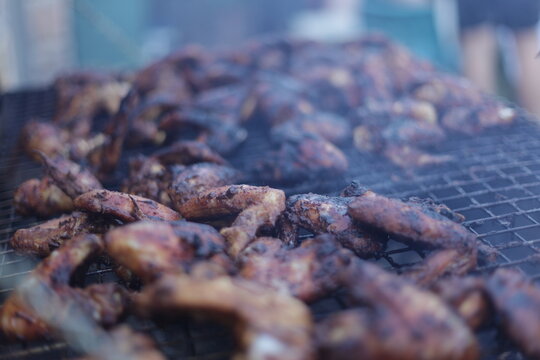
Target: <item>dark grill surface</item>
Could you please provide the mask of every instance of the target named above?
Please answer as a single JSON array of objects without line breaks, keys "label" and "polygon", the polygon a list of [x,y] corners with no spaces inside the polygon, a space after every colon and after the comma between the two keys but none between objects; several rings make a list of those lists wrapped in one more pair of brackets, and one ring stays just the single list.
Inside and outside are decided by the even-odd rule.
[{"label": "dark grill surface", "polygon": [[[352,180],[356,180],[368,187],[383,194],[406,198],[411,196],[428,197],[445,204],[466,216],[465,225],[488,245],[498,250],[497,262],[479,266],[479,272],[488,272],[497,267],[516,267],[540,283],[540,128],[523,118],[517,124],[509,128],[490,131],[473,138],[456,137],[439,146],[436,152],[453,155],[456,161],[440,167],[404,172],[375,156],[360,154],[349,148],[350,171],[342,178],[318,178],[293,186],[280,185],[288,194],[308,192],[331,193],[337,192]],[[54,109],[54,95],[49,91],[31,91],[4,95],[0,104],[0,302],[4,300],[11,290],[35,266],[36,260],[15,254],[8,246],[9,237],[16,229],[36,224],[39,220],[24,218],[16,215],[11,203],[13,190],[26,179],[40,175],[40,167],[18,151],[16,145],[18,134],[23,123],[33,117],[50,117]],[[169,358],[192,359],[215,359],[228,358],[233,344],[227,330],[218,326],[186,319],[170,325],[127,319],[133,327],[151,333]],[[76,356],[65,343],[45,342],[25,344],[9,344],[0,337],[0,359],[54,359]],[[423,252],[391,240],[385,255],[376,261],[383,266],[396,269],[417,262],[425,256]],[[487,328],[479,333],[485,359],[497,358],[504,353],[506,359],[518,359],[522,358],[494,328]],[[264,132],[255,128],[250,130],[250,139],[229,160],[241,169],[268,147]],[[107,264],[97,264],[90,269],[87,282],[115,281],[115,276]],[[312,307],[315,317],[319,318],[343,306],[338,297],[317,302]]]}]

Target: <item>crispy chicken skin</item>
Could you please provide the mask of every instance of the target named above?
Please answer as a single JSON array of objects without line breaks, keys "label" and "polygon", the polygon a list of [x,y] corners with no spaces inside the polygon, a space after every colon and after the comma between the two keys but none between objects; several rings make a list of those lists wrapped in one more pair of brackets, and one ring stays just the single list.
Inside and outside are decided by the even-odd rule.
[{"label": "crispy chicken skin", "polygon": [[335,176],[344,173],[348,168],[348,160],[341,150],[331,143],[319,137],[308,134],[303,134],[298,138],[286,138],[281,144],[278,150],[270,152],[254,165],[254,174],[264,180],[278,182],[293,182],[313,178],[324,175],[331,175]]},{"label": "crispy chicken skin", "polygon": [[501,319],[501,324],[504,331],[519,347],[523,351],[525,355],[535,359],[540,357],[540,344],[538,340],[540,337],[540,288],[531,282],[517,270],[509,269],[498,269],[487,281],[486,287],[494,307],[499,314]]},{"label": "crispy chicken skin", "polygon": [[427,211],[416,206],[408,204],[396,199],[388,198],[367,190],[365,193],[355,198],[349,205],[349,215],[358,222],[423,245],[440,248],[468,249],[476,247],[476,237],[462,226],[433,211]]},{"label": "crispy chicken skin", "polygon": [[[124,312],[127,300],[125,291],[115,284],[95,284],[82,289],[69,287],[72,276],[92,258],[101,252],[103,248],[102,239],[95,235],[83,234],[72,239],[41,262],[15,292],[8,298],[3,306],[0,316],[0,322],[3,331],[6,336],[13,339],[33,340],[44,337],[50,337],[56,329],[77,312],[82,312],[96,322],[105,325],[113,325]],[[59,301],[55,306],[47,307],[49,301]],[[39,294],[51,296],[46,298],[35,295]]]},{"label": "crispy chicken skin", "polygon": [[53,179],[56,185],[64,192],[73,199],[74,199],[78,196],[90,191],[103,188],[99,181],[90,171],[71,161],[65,158],[59,157],[51,158],[44,154],[40,154],[42,163],[48,176]]},{"label": "crispy chicken skin", "polygon": [[231,185],[211,189],[206,191],[182,204],[176,209],[187,219],[208,219],[228,215],[236,215],[234,222],[220,231],[226,240],[228,254],[235,259],[239,254],[257,235],[262,228],[274,226],[279,216],[285,210],[285,195],[283,191],[267,187],[261,187],[245,185]]},{"label": "crispy chicken skin", "polygon": [[232,184],[241,179],[240,173],[231,167],[209,163],[199,163],[183,168],[176,168],[172,169],[172,179],[168,193],[176,209],[179,210],[182,204],[204,192],[213,188]]},{"label": "crispy chicken skin", "polygon": [[72,211],[74,207],[72,199],[68,196],[58,187],[57,187],[52,179],[47,176],[42,179],[31,179],[26,181],[19,186],[15,192],[13,198],[13,204],[17,213],[26,216],[30,216],[35,215],[41,217],[48,217]]},{"label": "crispy chicken skin", "polygon": [[258,238],[242,251],[238,261],[239,275],[245,278],[274,289],[281,293],[290,294],[304,301],[308,302],[328,296],[339,287],[339,275],[349,264],[355,255],[341,246],[332,235],[324,234],[316,237],[304,240],[299,247],[291,249],[282,243],[279,239],[271,238]]},{"label": "crispy chicken skin", "polygon": [[318,326],[317,333],[321,357],[328,359],[355,359],[360,353],[364,359],[477,359],[479,355],[477,342],[473,334],[463,321],[440,299],[432,293],[420,289],[398,276],[387,272],[373,264],[358,261],[352,271],[347,273],[346,280],[352,302],[367,305],[367,307],[341,312],[331,315]]},{"label": "crispy chicken skin", "polygon": [[182,218],[177,212],[161,204],[149,199],[134,195],[106,190],[94,190],[77,197],[74,202],[75,207],[80,210],[92,213],[107,215],[115,218],[124,222],[132,222],[146,218],[166,220],[178,220]]},{"label": "crispy chicken skin", "polygon": [[348,214],[348,205],[355,199],[352,197],[335,197],[313,194],[306,194],[294,195],[288,198],[286,210],[280,219],[279,234],[281,239],[291,246],[295,246],[297,242],[298,228],[300,227],[316,234],[328,233],[333,234],[336,238],[343,246],[352,250],[360,257],[369,257],[375,255],[383,249],[385,244],[385,237],[365,230],[355,224],[353,220]]},{"label": "crispy chicken skin", "polygon": [[135,298],[135,304],[141,314],[148,316],[163,316],[170,317],[175,314],[195,313],[227,322],[233,327],[239,349],[235,355],[234,359],[281,359],[302,360],[315,358],[312,340],[313,325],[309,309],[301,302],[286,294],[281,294],[255,283],[242,279],[224,276],[205,281],[185,275],[167,276],[146,287],[140,295]]},{"label": "crispy chicken skin", "polygon": [[153,339],[146,334],[135,332],[126,325],[120,325],[111,330],[107,333],[100,335],[97,340],[101,346],[91,349],[91,354],[85,357],[77,358],[77,360],[116,360],[120,359],[143,360],[165,360],[166,358],[158,349]]},{"label": "crispy chicken skin", "polygon": [[169,223],[154,221],[140,221],[109,231],[104,238],[107,252],[117,263],[131,271],[146,283],[153,281],[168,273],[189,273],[197,262],[207,261],[213,264],[217,272],[226,273],[232,269],[232,264],[224,253],[225,242],[222,236],[214,229],[207,225],[183,221]]},{"label": "crispy chicken skin", "polygon": [[79,212],[73,212],[72,214],[49,220],[45,222],[27,229],[20,229],[15,232],[10,241],[10,246],[18,252],[40,256],[42,257],[47,256],[54,250],[76,235],[87,233],[93,233],[100,234],[106,232],[113,224],[103,219],[87,214]]}]

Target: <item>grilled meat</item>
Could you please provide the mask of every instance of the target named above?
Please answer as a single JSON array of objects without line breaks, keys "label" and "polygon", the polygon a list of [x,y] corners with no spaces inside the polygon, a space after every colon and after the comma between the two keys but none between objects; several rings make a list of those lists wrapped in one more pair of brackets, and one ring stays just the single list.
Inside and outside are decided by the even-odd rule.
[{"label": "grilled meat", "polygon": [[273,227],[279,216],[285,210],[285,195],[283,191],[266,187],[260,187],[245,185],[230,185],[207,190],[177,207],[178,211],[187,219],[209,219],[229,215],[237,215],[231,226],[221,229],[221,233],[226,239],[228,253],[234,260],[239,254],[257,235],[264,227]]},{"label": "grilled meat", "polygon": [[204,162],[209,163],[213,163],[221,165],[225,165],[227,162],[220,155],[215,152],[204,143],[195,141],[179,141],[168,147],[157,151],[152,155],[165,165],[172,165],[176,164],[187,165]]},{"label": "grilled meat", "polygon": [[396,199],[388,198],[367,190],[365,193],[355,198],[349,205],[349,215],[355,220],[361,223],[402,238],[425,245],[439,248],[470,249],[476,247],[476,237],[462,226],[435,212],[422,209],[415,205],[411,205]]},{"label": "grilled meat", "polygon": [[73,212],[72,214],[53,219],[27,229],[20,229],[16,231],[10,241],[10,246],[18,252],[36,255],[41,257],[47,256],[54,250],[75,236],[82,234],[88,234],[92,233],[99,234],[106,232],[113,224],[103,219],[87,214],[79,212]]},{"label": "grilled meat", "polygon": [[11,295],[2,308],[0,320],[4,334],[9,338],[31,340],[50,336],[70,321],[70,317],[75,316],[80,312],[97,323],[108,325],[113,325],[124,312],[127,299],[125,291],[121,288],[114,284],[95,284],[83,289],[73,288],[69,286],[70,281],[75,272],[103,249],[102,241],[97,235],[83,234],[73,238],[53,253],[37,266],[21,286]]},{"label": "grilled meat", "polygon": [[144,197],[158,202],[166,206],[171,207],[172,203],[168,193],[168,187],[170,186],[172,174],[169,168],[165,166],[155,157],[147,157],[140,155],[129,160],[129,176],[124,181],[122,188],[122,192]]},{"label": "grilled meat", "polygon": [[152,221],[141,221],[136,223],[118,228],[107,233],[105,237],[106,248],[109,255],[118,263],[131,271],[145,282],[149,282],[169,273],[189,273],[197,262],[207,261],[213,264],[216,271],[222,274],[230,272],[233,265],[224,253],[225,242],[222,236],[214,229],[207,225],[183,221],[169,223]]},{"label": "grilled meat", "polygon": [[38,152],[45,154],[52,157],[60,155],[67,156],[69,152],[69,147],[66,146],[69,140],[69,134],[68,132],[53,124],[36,120],[32,120],[26,123],[21,132],[20,144],[25,151],[27,155],[37,161],[42,160]]},{"label": "grilled meat", "polygon": [[438,282],[442,278],[449,276],[462,276],[476,268],[477,262],[476,249],[444,249],[433,252],[429,255],[420,263],[408,268],[403,275],[410,279],[419,286],[429,288]]},{"label": "grilled meat", "polygon": [[235,358],[240,359],[288,359],[301,360],[314,358],[312,339],[311,339],[313,327],[310,311],[303,303],[287,295],[277,293],[262,286],[246,280],[224,276],[205,281],[184,275],[178,276],[165,276],[156,283],[147,286],[135,301],[140,312],[148,316],[165,316],[170,318],[173,314],[196,313],[230,323],[234,330],[239,348]]},{"label": "grilled meat", "polygon": [[179,220],[182,217],[177,212],[161,204],[149,199],[134,195],[106,190],[94,190],[80,196],[75,199],[74,204],[77,209],[97,214],[101,214],[109,216],[125,222],[132,222],[143,219]]},{"label": "grilled meat", "polygon": [[453,308],[458,315],[464,320],[471,329],[477,329],[486,323],[493,314],[491,301],[487,295],[484,286],[484,279],[479,277],[456,277],[442,279],[433,284],[431,290],[435,293],[449,305]]},{"label": "grilled meat", "polygon": [[450,155],[435,155],[407,145],[402,146],[388,146],[384,152],[384,156],[395,165],[405,169],[409,167],[414,167],[416,168],[428,166],[432,166],[444,164],[456,160]]},{"label": "grilled meat", "polygon": [[306,115],[295,117],[281,124],[272,127],[271,132],[271,138],[277,143],[281,142],[287,139],[295,139],[300,138],[305,134],[311,134],[322,138],[334,144],[338,144],[342,143],[350,137],[351,129],[349,123],[346,119],[332,113],[318,112],[314,112]]},{"label": "grilled meat", "polygon": [[264,155],[262,159],[254,165],[254,175],[259,177],[265,180],[277,182],[296,182],[300,180],[304,181],[308,179],[326,175],[330,175],[335,176],[344,173],[348,168],[348,161],[345,155],[336,147],[331,143],[321,138],[309,134],[305,134],[299,138],[286,138],[277,151],[272,151]]},{"label": "grilled meat", "polygon": [[241,179],[239,172],[227,166],[218,165],[210,163],[201,163],[183,168],[175,168],[172,170],[173,174],[168,193],[173,202],[175,208],[180,211],[183,204],[202,193],[213,188],[232,184]]},{"label": "grilled meat", "polygon": [[384,249],[385,237],[372,231],[368,231],[355,224],[353,220],[348,214],[348,205],[355,199],[351,197],[332,197],[314,194],[301,194],[288,197],[286,210],[280,220],[279,235],[281,239],[291,246],[296,246],[299,227],[303,228],[315,234],[331,233],[343,246],[354,251],[359,257],[369,257],[375,255]]},{"label": "grilled meat", "polygon": [[487,281],[486,288],[495,309],[500,316],[503,328],[506,334],[516,343],[526,356],[533,358],[540,358],[540,344],[538,341],[540,334],[540,288],[531,282],[518,271],[509,269],[498,269]]},{"label": "grilled meat", "polygon": [[242,251],[238,261],[239,265],[239,275],[247,279],[260,283],[281,293],[290,294],[304,301],[309,302],[329,295],[339,287],[339,276],[343,269],[349,265],[354,254],[344,248],[331,235],[326,234],[305,240],[296,248],[289,248],[278,239],[272,238],[258,238]]},{"label": "grilled meat", "polygon": [[165,131],[174,138],[175,133],[183,134],[188,129],[197,132],[197,140],[205,143],[211,148],[221,154],[226,154],[231,152],[243,142],[247,138],[247,134],[246,130],[239,126],[224,119],[222,115],[216,112],[212,112],[195,109],[187,109],[171,113],[164,117],[160,124],[160,129]]},{"label": "grilled meat", "polygon": [[332,359],[354,359],[360,354],[366,359],[477,359],[479,355],[478,348],[474,335],[460,318],[456,315],[436,296],[415,286],[395,275],[386,272],[373,264],[357,262],[353,271],[349,272],[347,281],[352,302],[366,305],[368,307],[345,311],[331,315],[319,325],[317,335],[322,357]]},{"label": "grilled meat", "polygon": [[83,168],[79,165],[65,158],[57,157],[53,159],[41,153],[41,159],[44,166],[49,177],[53,179],[58,187],[71,198],[74,199],[78,196],[90,191],[103,188],[98,179],[88,170]]},{"label": "grilled meat", "polygon": [[68,196],[47,176],[40,180],[36,179],[31,179],[26,181],[19,186],[15,192],[13,198],[13,204],[17,212],[22,215],[29,216],[35,215],[41,217],[48,217],[72,211],[73,209],[73,200]]},{"label": "grilled meat", "polygon": [[472,136],[480,133],[487,128],[512,124],[518,115],[515,110],[498,103],[488,101],[485,105],[477,105],[474,107],[461,107],[451,108],[445,111],[440,123],[446,128],[452,131]]},{"label": "grilled meat", "polygon": [[76,360],[112,360],[121,359],[144,360],[165,360],[166,358],[157,348],[155,342],[148,335],[141,333],[137,333],[127,326],[121,325],[104,334],[99,332],[96,342],[101,345],[86,350],[91,354]]}]

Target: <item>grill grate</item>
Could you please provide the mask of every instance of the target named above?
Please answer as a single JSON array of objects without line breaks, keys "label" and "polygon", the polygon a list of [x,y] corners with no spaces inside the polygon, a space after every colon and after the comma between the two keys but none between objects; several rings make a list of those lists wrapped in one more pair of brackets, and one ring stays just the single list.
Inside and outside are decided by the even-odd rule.
[{"label": "grill grate", "polygon": [[[474,138],[455,137],[437,147],[437,152],[453,155],[456,161],[441,166],[404,172],[374,155],[361,155],[352,149],[346,151],[350,161],[350,171],[341,179],[309,181],[295,186],[281,186],[289,194],[307,192],[336,193],[353,179],[382,194],[401,197],[429,197],[448,206],[466,216],[465,225],[486,244],[498,250],[497,261],[479,268],[479,272],[488,272],[497,267],[516,267],[536,281],[540,282],[540,171],[540,128],[523,118],[516,125],[503,131],[492,130]],[[54,109],[54,94],[50,91],[28,91],[4,95],[0,102],[0,231],[0,303],[4,300],[11,290],[36,265],[36,260],[14,253],[7,244],[10,236],[16,229],[35,225],[39,220],[23,218],[14,213],[11,203],[13,189],[24,180],[40,175],[40,168],[16,149],[17,136],[23,123],[34,116],[50,117]],[[220,359],[229,357],[232,345],[230,336],[224,328],[188,319],[178,322],[174,325],[160,324],[129,318],[128,322],[136,329],[150,332],[168,357],[184,359]],[[0,359],[34,359],[71,357],[75,355],[63,342],[42,342],[27,344],[8,344],[0,338]],[[385,267],[397,269],[421,260],[426,254],[390,239],[386,253],[377,262]],[[479,332],[485,359],[496,358],[506,352],[507,359],[520,357],[504,338],[499,337],[495,329],[489,328]],[[250,138],[230,160],[236,166],[240,168],[270,146],[263,139],[265,134],[255,128],[250,130]],[[115,275],[107,264],[95,264],[89,270],[87,282],[116,281]],[[319,318],[344,306],[338,298],[328,298],[311,306],[315,316]]]}]

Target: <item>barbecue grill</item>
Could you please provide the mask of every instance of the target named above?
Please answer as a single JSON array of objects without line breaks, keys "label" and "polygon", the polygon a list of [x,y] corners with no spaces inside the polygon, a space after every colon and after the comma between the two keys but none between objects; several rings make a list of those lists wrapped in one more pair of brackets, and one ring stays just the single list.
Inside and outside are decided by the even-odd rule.
[{"label": "barbecue grill", "polygon": [[[480,265],[477,272],[489,272],[499,267],[511,267],[519,269],[535,281],[540,281],[540,175],[540,128],[523,113],[512,127],[489,130],[476,137],[453,137],[435,149],[436,153],[453,155],[455,161],[435,167],[405,171],[394,166],[378,156],[358,153],[351,145],[344,149],[350,161],[350,170],[341,178],[307,180],[303,183],[272,185],[281,188],[288,194],[311,192],[334,194],[354,180],[382,194],[399,197],[428,197],[445,204],[466,217],[465,225],[486,244],[497,250],[496,262]],[[9,293],[36,264],[35,260],[15,254],[8,244],[8,240],[15,230],[33,225],[40,221],[17,216],[12,206],[12,194],[17,185],[30,178],[39,176],[41,171],[39,166],[16,149],[18,134],[24,122],[33,117],[50,117],[54,110],[54,94],[51,90],[18,92],[4,95],[0,102],[0,302],[4,301]],[[228,358],[232,351],[232,339],[222,327],[189,319],[172,324],[158,324],[129,318],[128,322],[136,329],[150,332],[167,356],[182,359],[215,359]],[[0,359],[48,359],[69,358],[77,355],[65,343],[47,341],[24,344],[10,344],[0,338]],[[419,261],[427,254],[422,251],[391,240],[383,257],[374,260],[384,267],[396,270]],[[497,358],[504,353],[507,359],[522,357],[494,328],[486,328],[479,334],[484,359]],[[250,134],[247,141],[229,160],[238,169],[271,146],[261,129],[248,127]],[[108,264],[100,263],[89,268],[87,282],[115,281],[116,277]],[[344,306],[337,296],[315,303],[312,307],[315,317],[320,318]]]}]

